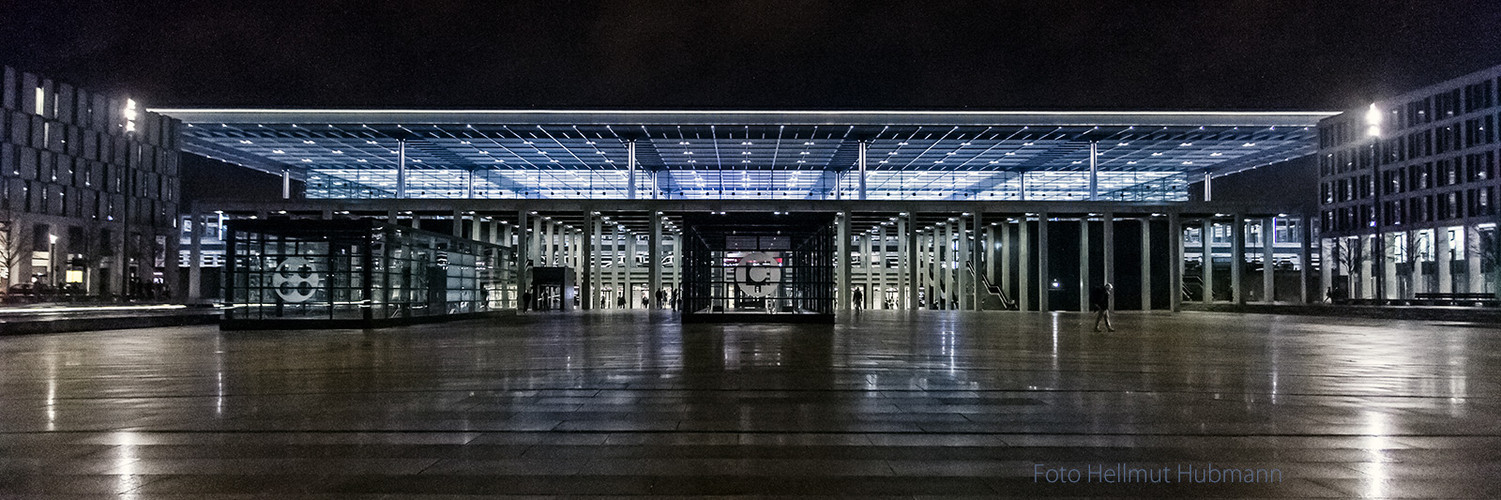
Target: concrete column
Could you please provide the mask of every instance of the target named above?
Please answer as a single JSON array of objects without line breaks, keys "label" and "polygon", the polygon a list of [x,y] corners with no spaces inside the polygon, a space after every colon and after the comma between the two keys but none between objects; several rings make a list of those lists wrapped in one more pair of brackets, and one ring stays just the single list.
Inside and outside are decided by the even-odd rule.
[{"label": "concrete column", "polygon": [[887,285],[887,276],[888,272],[887,263],[887,227],[885,224],[877,226],[876,244],[874,257],[877,263],[876,279],[877,295],[876,299],[872,304],[872,309],[885,309],[885,296]]},{"label": "concrete column", "polygon": [[501,232],[500,239],[497,243],[504,246],[517,247],[517,246],[513,238],[513,225],[503,223],[500,227]]},{"label": "concrete column", "polygon": [[973,282],[978,281],[966,264],[971,264],[971,242],[968,236],[968,224],[962,215],[956,223],[956,237],[955,250],[956,256],[953,267],[958,278],[955,293],[959,297],[959,310],[972,310],[975,303]]},{"label": "concrete column", "polygon": [[1230,264],[1232,295],[1232,299],[1237,305],[1246,303],[1243,287],[1243,274],[1245,259],[1245,236],[1246,222],[1243,214],[1237,213],[1233,217],[1231,236],[1232,246]]},{"label": "concrete column", "polygon": [[1142,218],[1140,222],[1140,242],[1141,246],[1140,250],[1141,301],[1140,306],[1141,310],[1148,311],[1152,309],[1152,274],[1151,257],[1152,253],[1151,228],[1151,218]]},{"label": "concrete column", "polygon": [[1098,154],[1097,149],[1098,145],[1098,141],[1090,141],[1089,146],[1089,200],[1094,201],[1098,200],[1098,163],[1097,165]]},{"label": "concrete column", "polygon": [[873,241],[873,233],[867,231],[861,234],[861,257],[860,262],[863,268],[864,280],[863,286],[865,290],[864,296],[866,308],[871,309],[875,308],[871,307],[875,302],[875,285],[874,274],[872,265],[874,246]]},{"label": "concrete column", "polygon": [[626,308],[631,309],[635,309],[639,307],[639,297],[635,294],[633,286],[635,284],[634,275],[636,268],[635,258],[637,254],[637,239],[635,234],[626,230],[623,234],[625,238],[624,279],[623,288],[626,299]]},{"label": "concrete column", "polygon": [[909,297],[910,269],[909,260],[911,249],[909,242],[909,228],[906,216],[899,216],[896,222],[897,262],[896,284],[898,291],[898,298],[897,309],[908,309]]},{"label": "concrete column", "polygon": [[[1467,263],[1468,293],[1483,293],[1485,281],[1485,276],[1481,271],[1482,244],[1477,226],[1472,224],[1463,228],[1466,242],[1465,255]],[[1388,290],[1395,285],[1388,285]]]},{"label": "concrete column", "polygon": [[662,257],[661,253],[662,237],[662,214],[658,212],[653,212],[650,217],[649,253],[648,274],[649,289],[648,294],[651,301],[650,309],[659,309],[663,306],[658,304],[656,295],[658,290],[662,290]]},{"label": "concrete column", "polygon": [[523,207],[517,211],[517,224],[514,228],[517,232],[517,240],[515,247],[517,256],[515,261],[518,284],[518,299],[530,288],[530,278],[527,263],[535,253],[534,243],[528,241],[526,229],[528,222],[529,212]]},{"label": "concrete column", "polygon": [[1049,265],[1049,224],[1048,219],[1050,215],[1046,212],[1041,212],[1039,216],[1038,239],[1039,243],[1038,248],[1038,288],[1040,292],[1038,299],[1039,311],[1046,312],[1050,310],[1050,301],[1051,279]]},{"label": "concrete column", "polygon": [[905,241],[906,250],[902,259],[905,264],[905,272],[907,296],[907,302],[906,306],[911,312],[919,309],[919,291],[921,284],[920,278],[918,238],[916,225],[917,219],[916,213],[911,213],[906,217],[901,219],[905,224],[905,232],[903,237]]},{"label": "concrete column", "polygon": [[452,223],[451,235],[457,238],[460,238],[464,236],[464,224],[463,215],[460,210],[454,209],[452,212]]},{"label": "concrete column", "polygon": [[1297,220],[1300,240],[1299,257],[1299,274],[1300,278],[1299,287],[1301,302],[1305,304],[1313,302],[1314,297],[1309,288],[1309,281],[1311,277],[1311,257],[1313,252],[1310,216],[1305,214]]},{"label": "concrete column", "polygon": [[421,215],[414,211],[412,214],[412,218],[411,227],[414,229],[422,229]]},{"label": "concrete column", "polygon": [[637,169],[636,152],[636,145],[635,140],[627,140],[628,166],[627,191],[627,199],[636,199],[636,173]]},{"label": "concrete column", "polygon": [[1262,219],[1262,232],[1263,288],[1263,301],[1269,303],[1275,302],[1275,266],[1274,251],[1276,218],[1272,217]]},{"label": "concrete column", "polygon": [[858,199],[863,200],[867,199],[867,152],[868,142],[861,139],[858,143],[858,158],[857,162],[858,172]]},{"label": "concrete column", "polygon": [[[1115,280],[1114,213],[1105,211],[1102,224],[1102,282],[1114,284]],[[1108,308],[1115,311],[1116,296],[1113,292],[1109,299]]]},{"label": "concrete column", "polygon": [[528,254],[534,261],[534,266],[545,266],[545,262],[543,259],[543,249],[542,245],[543,235],[543,221],[541,217],[531,217],[532,227],[529,235],[524,235],[529,246],[529,250]]},{"label": "concrete column", "polygon": [[994,275],[989,273],[986,265],[991,260],[988,248],[990,240],[986,238],[982,238],[985,234],[982,229],[987,227],[984,223],[983,214],[977,211],[974,216],[972,236],[969,241],[970,256],[969,260],[973,263],[970,268],[973,272],[969,274],[970,288],[973,292],[971,302],[971,310],[983,310],[985,292],[986,294],[985,283]]},{"label": "concrete column", "polygon": [[285,167],[281,169],[282,193],[282,200],[291,199],[292,195],[292,186],[290,172],[290,168]]},{"label": "concrete column", "polygon": [[406,140],[397,140],[397,155],[396,186],[396,199],[403,199],[407,197],[406,190]]},{"label": "concrete column", "polygon": [[1029,222],[1024,214],[1020,219],[1018,230],[1018,237],[1015,241],[1018,254],[1018,286],[1016,290],[1019,310],[1026,311],[1031,310],[1032,303],[1031,294],[1036,288],[1030,280],[1031,274],[1031,247],[1029,229]]},{"label": "concrete column", "polygon": [[605,250],[602,222],[598,215],[590,213],[587,227],[590,233],[589,239],[592,247],[589,258],[589,267],[593,270],[589,277],[591,283],[590,292],[585,298],[593,304],[592,309],[603,309],[608,307],[601,304],[602,291],[605,277],[603,263],[607,261],[605,257]]},{"label": "concrete column", "polygon": [[1202,301],[1206,304],[1213,303],[1213,277],[1214,273],[1213,258],[1213,245],[1212,241],[1213,227],[1213,219],[1205,218],[1202,222],[1201,242],[1202,246],[1202,254],[1203,264],[1201,273],[1201,277],[1203,281],[1203,288]]},{"label": "concrete column", "polygon": [[944,310],[951,309],[952,299],[956,298],[958,288],[953,271],[953,263],[956,257],[955,251],[956,247],[954,233],[954,226],[952,222],[945,221],[942,225],[936,228],[934,232],[934,251],[938,280],[941,288],[942,306]]},{"label": "concrete column", "polygon": [[622,295],[622,288],[625,281],[624,264],[621,249],[621,230],[618,224],[612,223],[610,240],[611,276],[611,285],[612,291],[605,300],[608,308],[618,308],[619,299]]},{"label": "concrete column", "polygon": [[850,212],[841,212],[837,221],[837,236],[836,247],[838,267],[837,274],[837,283],[838,289],[834,297],[838,302],[837,311],[849,313],[851,306],[849,298],[850,292],[850,279],[851,269],[849,224]]},{"label": "concrete column", "polygon": [[195,209],[190,214],[191,232],[187,294],[187,299],[191,304],[202,300],[203,296],[201,288],[202,264],[202,237],[204,230],[204,219],[201,213]]},{"label": "concrete column", "polygon": [[1438,293],[1452,293],[1454,290],[1451,270],[1454,254],[1458,251],[1451,245],[1450,236],[1450,231],[1456,231],[1456,240],[1463,235],[1453,227],[1439,227],[1434,230],[1438,279]]},{"label": "concrete column", "polygon": [[386,220],[387,224],[393,226],[398,224],[397,210],[392,209],[388,209],[386,213]]},{"label": "concrete column", "polygon": [[1079,295],[1078,299],[1079,311],[1090,311],[1089,296],[1091,282],[1089,253],[1090,245],[1088,216],[1081,218],[1079,226],[1080,230],[1080,239],[1078,255],[1079,275],[1079,281],[1078,285]]},{"label": "concrete column", "polygon": [[1184,264],[1183,253],[1183,233],[1179,213],[1173,212],[1168,214],[1168,221],[1167,242],[1169,253],[1169,285],[1170,311],[1175,312],[1181,311],[1182,291],[1182,273]]},{"label": "concrete column", "polygon": [[1010,222],[1002,221],[996,227],[999,233],[1000,259],[999,257],[1000,269],[1000,287],[1005,295],[1015,301],[1017,297],[1011,283],[1012,268],[1011,255],[1016,244],[1015,239],[1012,235]]}]

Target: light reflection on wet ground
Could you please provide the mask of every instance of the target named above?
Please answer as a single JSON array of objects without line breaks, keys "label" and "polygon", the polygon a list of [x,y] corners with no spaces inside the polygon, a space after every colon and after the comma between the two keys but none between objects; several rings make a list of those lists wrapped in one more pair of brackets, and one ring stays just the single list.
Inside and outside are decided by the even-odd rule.
[{"label": "light reflection on wet ground", "polygon": [[[1117,334],[1093,334],[1090,315],[871,311],[837,325],[679,325],[669,313],[532,314],[513,319],[366,331],[220,332],[208,326],[0,338],[0,497],[46,493],[203,497],[214,494],[316,495],[433,494],[593,495],[598,494],[720,495],[753,494],[892,496],[937,495],[1089,496],[1093,495],[1317,497],[1386,496],[1485,497],[1495,488],[1501,467],[1498,375],[1501,331],[1476,325],[1206,313],[1118,315]],[[1112,466],[1278,468],[1285,480],[1274,484],[1051,484],[1034,482],[1034,465],[1059,467]]]}]

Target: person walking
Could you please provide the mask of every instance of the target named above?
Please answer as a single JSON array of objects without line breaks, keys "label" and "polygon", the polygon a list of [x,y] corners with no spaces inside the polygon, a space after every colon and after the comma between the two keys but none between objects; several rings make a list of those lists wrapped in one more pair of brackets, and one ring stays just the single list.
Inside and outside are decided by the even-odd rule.
[{"label": "person walking", "polygon": [[855,288],[852,293],[852,305],[857,313],[863,309],[864,299],[864,294],[862,288]]},{"label": "person walking", "polygon": [[1112,332],[1116,331],[1111,323],[1109,307],[1111,295],[1113,294],[1113,285],[1107,282],[1092,289],[1090,300],[1091,307],[1096,311],[1095,323],[1094,328],[1095,332],[1100,332],[1100,322],[1103,320],[1108,331]]}]

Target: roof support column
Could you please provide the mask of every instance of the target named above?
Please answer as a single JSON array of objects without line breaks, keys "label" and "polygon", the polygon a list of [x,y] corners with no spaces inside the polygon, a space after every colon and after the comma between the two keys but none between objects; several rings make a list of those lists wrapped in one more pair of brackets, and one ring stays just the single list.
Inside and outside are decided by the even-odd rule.
[{"label": "roof support column", "polygon": [[397,149],[396,192],[395,198],[399,199],[407,198],[406,191],[406,140],[398,140]]},{"label": "roof support column", "polygon": [[636,199],[636,174],[637,170],[636,151],[636,140],[627,140],[628,164],[627,193],[627,199]]},{"label": "roof support column", "polygon": [[[999,285],[1003,294],[1015,302],[1016,297],[1010,284],[1011,276],[1011,256],[1015,242],[1011,235],[1010,222],[1002,221],[993,229],[998,230],[999,236],[992,245],[998,244],[1000,248],[999,265]],[[996,276],[992,265],[990,276]]]},{"label": "roof support column", "polygon": [[[518,282],[518,291],[519,297],[526,297],[530,286],[530,260],[534,252],[529,251],[531,247],[527,239],[528,211],[523,207],[517,211],[517,224],[515,228],[517,232],[517,240],[515,245],[516,255],[516,267]],[[519,304],[518,309],[527,309],[532,304]]]},{"label": "roof support column", "polygon": [[858,142],[858,200],[867,200],[867,155],[868,141],[862,140]]},{"label": "roof support column", "polygon": [[912,229],[909,222],[910,215],[901,213],[897,219],[896,231],[898,264],[897,282],[898,292],[898,309],[916,309],[911,304],[915,304],[916,286],[911,274],[915,260],[912,253],[915,246]]},{"label": "roof support column", "polygon": [[836,247],[838,267],[838,274],[837,278],[838,288],[835,298],[838,302],[838,311],[846,313],[850,312],[851,307],[850,294],[850,282],[851,268],[849,223],[850,215],[849,211],[842,211],[838,214],[837,227],[837,236]]},{"label": "roof support column", "polygon": [[1233,217],[1232,231],[1231,272],[1232,299],[1236,305],[1243,305],[1246,299],[1242,284],[1243,272],[1245,261],[1244,257],[1245,251],[1245,237],[1246,221],[1243,214],[1235,213]]},{"label": "roof support column", "polygon": [[1204,185],[1203,197],[1205,202],[1212,201],[1212,177],[1210,171],[1206,169],[1204,173],[1203,187]]},{"label": "roof support column", "polygon": [[1261,235],[1263,268],[1263,302],[1270,303],[1275,302],[1274,237],[1275,239],[1276,218],[1272,217],[1263,218]]},{"label": "roof support column", "polygon": [[292,187],[289,167],[283,167],[281,170],[282,192],[282,199],[291,199],[292,193]]},{"label": "roof support column", "polygon": [[874,254],[876,261],[876,290],[871,299],[872,309],[887,309],[886,302],[887,275],[888,271],[887,262],[887,227],[884,223],[877,226]]},{"label": "roof support column", "polygon": [[627,230],[624,231],[625,241],[624,282],[623,288],[626,301],[626,307],[630,309],[636,309],[639,301],[634,294],[634,275],[636,268],[637,244],[638,240],[635,233]]},{"label": "roof support column", "polygon": [[465,198],[470,199],[474,198],[474,185],[475,169],[467,169],[466,181]]},{"label": "roof support column", "polygon": [[1177,312],[1181,309],[1182,291],[1183,286],[1182,279],[1182,273],[1184,262],[1182,255],[1183,233],[1180,220],[1180,216],[1176,211],[1168,214],[1167,244],[1169,252],[1169,264],[1168,268],[1169,274],[1169,304],[1171,312]]},{"label": "roof support column", "polygon": [[962,215],[956,223],[957,246],[954,264],[955,271],[958,276],[956,293],[959,299],[960,310],[972,310],[977,302],[977,290],[973,285],[979,281],[971,271],[977,272],[972,263],[972,241],[969,237],[968,224]]},{"label": "roof support column", "polygon": [[988,249],[989,240],[988,233],[982,232],[984,227],[983,216],[980,212],[975,212],[971,231],[973,235],[969,241],[970,247],[969,267],[972,272],[969,276],[972,294],[970,310],[978,311],[983,309],[984,298],[987,291],[985,285],[992,275],[989,271],[989,265],[981,267],[991,261]]},{"label": "roof support column", "polygon": [[187,295],[188,303],[196,303],[202,299],[201,283],[202,261],[202,236],[205,228],[203,215],[194,207],[190,215],[191,246],[190,247]]},{"label": "roof support column", "polygon": [[650,224],[648,270],[648,278],[649,284],[648,297],[650,305],[649,309],[655,310],[663,308],[657,299],[658,291],[662,289],[662,261],[661,256],[662,234],[662,213],[654,211],[650,218]]},{"label": "roof support column", "polygon": [[1201,236],[1202,256],[1201,277],[1203,282],[1201,299],[1206,304],[1213,303],[1213,277],[1214,273],[1213,258],[1213,222],[1211,218],[1206,217],[1202,222]]},{"label": "roof support column", "polygon": [[[1115,278],[1114,216],[1114,212],[1105,212],[1102,224],[1102,281],[1113,285]],[[1116,294],[1112,293],[1108,299],[1108,309],[1114,312]]]},{"label": "roof support column", "polygon": [[[1311,276],[1312,238],[1310,221],[1312,217],[1305,213],[1297,222],[1300,241],[1299,256],[1299,275],[1300,279],[1299,288],[1301,302],[1305,304],[1310,303],[1313,297],[1310,296],[1309,283]],[[1413,254],[1408,257],[1415,269],[1420,268],[1417,255]],[[1408,238],[1412,238],[1413,232],[1408,232]]]},{"label": "roof support column", "polygon": [[1090,244],[1089,240],[1090,224],[1087,215],[1081,218],[1079,226],[1080,230],[1079,249],[1079,303],[1080,311],[1086,312],[1090,310],[1089,300],[1091,279],[1090,272]]},{"label": "roof support column", "polygon": [[620,226],[612,221],[610,242],[611,270],[611,293],[606,301],[609,308],[618,308],[623,294],[622,289],[624,281],[623,262],[620,249],[621,241]]},{"label": "roof support column", "polygon": [[1031,310],[1031,293],[1032,289],[1030,280],[1031,270],[1031,245],[1029,231],[1029,222],[1025,214],[1020,219],[1018,227],[1018,238],[1014,240],[1018,254],[1018,286],[1016,292],[1019,310],[1026,311]]},{"label": "roof support column", "polygon": [[603,265],[606,261],[604,257],[604,235],[602,223],[599,214],[591,212],[586,226],[590,232],[591,250],[589,268],[592,270],[588,278],[591,283],[589,293],[583,298],[593,305],[588,309],[601,309],[605,307],[601,300],[605,274]]},{"label": "roof support column", "polygon": [[1098,141],[1090,141],[1089,146],[1089,200],[1094,201],[1098,200],[1098,164],[1097,160],[1098,156]]},{"label": "roof support column", "polygon": [[1148,311],[1152,309],[1152,300],[1151,237],[1151,218],[1142,218],[1140,222],[1140,239],[1141,249],[1140,256],[1141,310]]},{"label": "roof support column", "polygon": [[1050,308],[1050,295],[1051,285],[1048,253],[1049,243],[1048,219],[1050,215],[1046,212],[1039,213],[1038,234],[1038,285],[1039,295],[1037,300],[1040,312],[1048,312]]}]

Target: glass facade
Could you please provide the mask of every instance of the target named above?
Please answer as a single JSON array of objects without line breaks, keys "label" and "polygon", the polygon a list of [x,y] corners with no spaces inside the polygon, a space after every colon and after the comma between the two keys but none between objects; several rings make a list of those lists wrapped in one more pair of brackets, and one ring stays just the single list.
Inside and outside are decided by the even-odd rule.
[{"label": "glass facade", "polygon": [[835,241],[832,214],[713,214],[684,217],[683,321],[725,321],[752,315],[761,320],[801,322],[833,321],[835,300]]},{"label": "glass facade", "polygon": [[514,309],[517,284],[513,252],[510,248],[366,220],[237,220],[227,223],[227,251],[225,328],[251,325],[259,321],[304,322],[311,327],[327,322],[370,325],[439,319],[449,316]]}]

